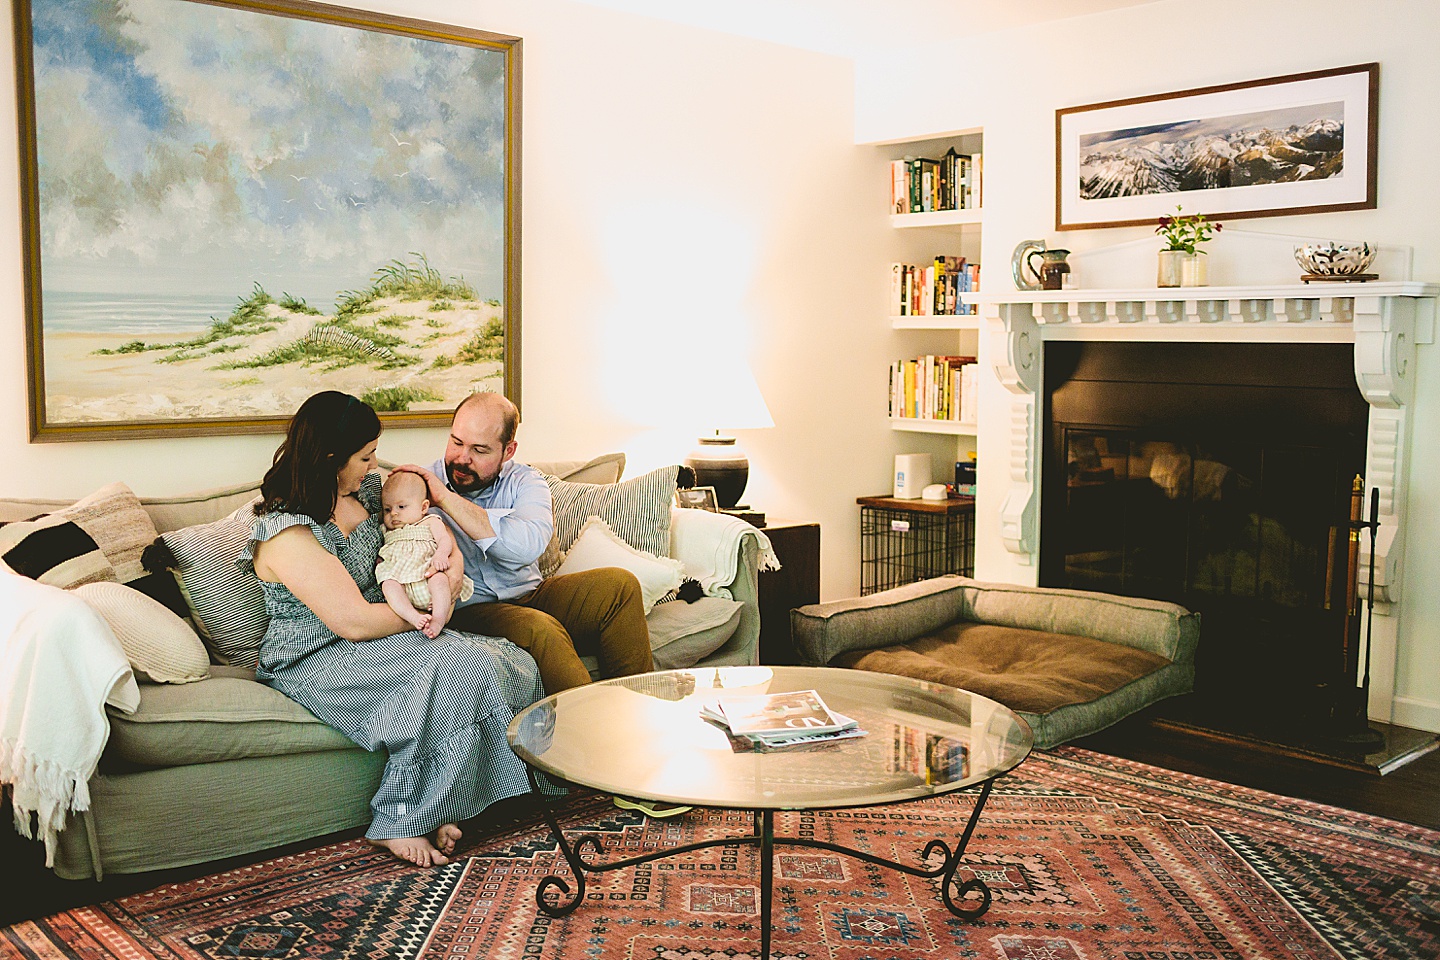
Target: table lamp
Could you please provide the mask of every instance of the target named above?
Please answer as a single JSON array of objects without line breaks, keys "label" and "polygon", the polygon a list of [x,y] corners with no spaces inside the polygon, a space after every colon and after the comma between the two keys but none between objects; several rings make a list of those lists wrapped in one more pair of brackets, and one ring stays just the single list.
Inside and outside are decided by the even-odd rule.
[{"label": "table lamp", "polygon": [[748,481],[749,465],[747,456],[736,444],[736,438],[722,433],[721,429],[749,429],[773,427],[774,423],[754,376],[747,364],[737,359],[729,363],[712,364],[687,385],[688,394],[684,402],[687,420],[714,430],[714,435],[698,437],[699,448],[691,452],[683,462],[696,473],[696,486],[714,486],[718,505],[724,509],[745,509],[738,504]]}]

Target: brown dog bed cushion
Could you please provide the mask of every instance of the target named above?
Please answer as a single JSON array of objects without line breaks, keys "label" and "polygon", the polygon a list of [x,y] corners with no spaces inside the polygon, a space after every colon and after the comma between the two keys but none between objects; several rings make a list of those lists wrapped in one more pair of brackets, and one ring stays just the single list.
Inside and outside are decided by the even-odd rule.
[{"label": "brown dog bed cushion", "polygon": [[1043,715],[1063,706],[1091,702],[1171,662],[1156,654],[1087,637],[984,624],[959,623],[903,644],[845,654],[833,661],[839,666],[893,674],[954,686],[993,699],[1014,710]]}]

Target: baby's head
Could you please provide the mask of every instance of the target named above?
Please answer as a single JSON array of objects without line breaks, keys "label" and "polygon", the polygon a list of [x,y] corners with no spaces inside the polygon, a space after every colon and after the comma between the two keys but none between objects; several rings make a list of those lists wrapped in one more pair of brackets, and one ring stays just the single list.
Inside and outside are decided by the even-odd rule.
[{"label": "baby's head", "polygon": [[427,497],[428,490],[425,480],[416,473],[396,471],[391,473],[382,488],[382,506],[384,527],[391,530],[421,521],[431,505]]}]

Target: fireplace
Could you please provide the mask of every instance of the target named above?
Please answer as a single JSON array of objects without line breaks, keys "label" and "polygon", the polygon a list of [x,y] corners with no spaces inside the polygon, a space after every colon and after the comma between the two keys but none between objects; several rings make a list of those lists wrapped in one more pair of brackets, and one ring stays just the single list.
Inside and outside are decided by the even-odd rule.
[{"label": "fireplace", "polygon": [[1346,543],[1353,480],[1364,472],[1369,406],[1356,388],[1352,346],[1332,343],[1205,343],[1054,341],[1044,347],[1039,562],[1040,584],[1172,601],[1202,614],[1195,697],[1207,711],[1227,711],[1230,721],[1271,731],[1278,725],[1311,726],[1327,722],[1355,647],[1347,634]]}]

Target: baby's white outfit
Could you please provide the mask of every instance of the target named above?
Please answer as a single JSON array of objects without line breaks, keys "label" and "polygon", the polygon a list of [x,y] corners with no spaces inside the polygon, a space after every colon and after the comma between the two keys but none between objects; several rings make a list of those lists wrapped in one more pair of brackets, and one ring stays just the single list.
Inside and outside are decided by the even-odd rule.
[{"label": "baby's white outfit", "polygon": [[[394,580],[402,584],[409,599],[417,610],[429,611],[433,602],[425,573],[437,548],[437,543],[427,523],[419,522],[384,531],[384,543],[378,552],[380,558],[375,571],[376,581]],[[466,575],[457,602],[468,600],[474,593],[473,581]]]}]

